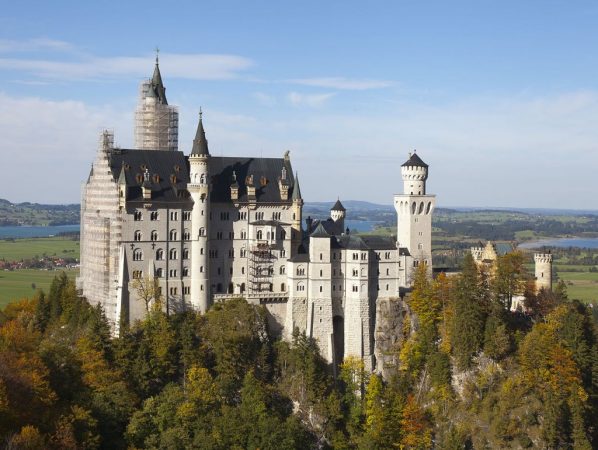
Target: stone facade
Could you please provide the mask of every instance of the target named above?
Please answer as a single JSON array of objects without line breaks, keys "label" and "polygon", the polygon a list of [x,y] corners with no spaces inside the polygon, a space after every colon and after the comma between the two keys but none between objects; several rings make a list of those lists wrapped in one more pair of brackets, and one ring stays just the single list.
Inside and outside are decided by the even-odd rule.
[{"label": "stone facade", "polygon": [[[263,305],[268,310],[270,330],[287,338],[296,330],[316,339],[325,360],[338,365],[347,355],[362,358],[368,370],[382,370],[389,362],[376,341],[389,342],[380,332],[403,320],[388,316],[404,309],[402,298],[409,290],[415,266],[424,263],[431,269],[431,221],[435,197],[426,193],[428,166],[414,153],[401,168],[404,193],[394,197],[398,220],[397,237],[351,235],[345,228],[345,208],[337,200],[327,220],[302,220],[303,199],[288,151],[281,158],[219,157],[210,154],[201,112],[196,135],[188,155],[171,147],[122,149],[113,147],[111,134],[104,133],[91,176],[83,189],[82,214],[82,266],[78,286],[91,303],[102,305],[116,332],[121,321],[132,322],[145,316],[146,307],[137,287],[146,280],[157,280],[163,307],[173,312],[190,308],[204,313],[215,302],[241,296],[251,303]],[[159,83],[151,84],[155,97],[166,97],[157,65]],[[146,120],[142,131],[151,134],[160,130],[151,130],[153,120]]]}]

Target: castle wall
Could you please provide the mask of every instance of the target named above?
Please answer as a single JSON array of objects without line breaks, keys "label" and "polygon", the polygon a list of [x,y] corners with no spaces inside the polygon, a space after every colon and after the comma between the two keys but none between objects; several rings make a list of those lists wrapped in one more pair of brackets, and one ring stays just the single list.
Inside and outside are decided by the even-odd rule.
[{"label": "castle wall", "polygon": [[114,328],[119,322],[117,310],[116,284],[118,279],[120,247],[122,228],[118,197],[118,189],[110,171],[107,152],[113,146],[113,135],[107,132],[102,132],[100,146],[93,167],[93,172],[83,189],[85,201],[82,206],[81,253],[83,257],[78,284],[81,288],[82,294],[92,304],[100,304],[103,308],[107,318]]}]

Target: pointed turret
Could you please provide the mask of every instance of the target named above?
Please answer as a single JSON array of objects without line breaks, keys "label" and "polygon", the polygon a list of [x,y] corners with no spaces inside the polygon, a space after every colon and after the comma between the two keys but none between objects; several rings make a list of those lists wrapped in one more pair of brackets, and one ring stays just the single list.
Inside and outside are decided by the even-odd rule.
[{"label": "pointed turret", "polygon": [[208,143],[206,138],[202,120],[202,113],[200,108],[199,121],[195,137],[193,141],[193,145],[191,155],[202,156],[208,156],[210,155],[208,147]]},{"label": "pointed turret", "polygon": [[345,212],[346,210],[338,198],[336,202],[331,209],[331,211],[340,211]]},{"label": "pointed turret", "polygon": [[156,62],[154,71],[151,82],[151,90],[153,90],[158,99],[161,104],[167,105],[168,103],[165,94],[165,88],[163,84],[159,67],[159,62],[158,55],[156,55]]},{"label": "pointed turret", "polygon": [[298,174],[296,174],[293,188],[292,199],[293,201],[297,201],[302,200],[302,196],[301,195]]}]

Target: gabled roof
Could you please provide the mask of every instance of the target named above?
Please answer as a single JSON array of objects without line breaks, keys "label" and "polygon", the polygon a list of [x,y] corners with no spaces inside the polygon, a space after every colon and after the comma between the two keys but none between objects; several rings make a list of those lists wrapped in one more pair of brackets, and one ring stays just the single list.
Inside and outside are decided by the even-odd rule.
[{"label": "gabled roof", "polygon": [[315,229],[310,235],[310,237],[317,238],[329,238],[330,236],[327,231],[326,231],[322,225],[322,223],[318,223],[317,227]]},{"label": "gabled roof", "polygon": [[208,143],[206,138],[202,120],[202,114],[200,109],[200,115],[199,122],[197,128],[195,137],[192,148],[191,155],[195,155],[208,156],[210,155],[208,147]]},{"label": "gabled roof", "polygon": [[290,162],[280,158],[247,158],[211,156],[208,165],[211,184],[210,193],[210,201],[220,203],[232,202],[230,188],[234,171],[238,186],[238,199],[233,201],[241,203],[248,202],[247,188],[252,174],[255,191],[255,202],[260,203],[291,204],[292,200],[282,200],[278,180],[283,167],[289,172],[291,171]]},{"label": "gabled roof", "polygon": [[427,168],[428,166],[415,152],[411,154],[410,153],[410,157],[404,164],[403,162],[402,167],[411,167],[409,166],[422,167]]},{"label": "gabled roof", "polygon": [[[112,149],[109,153],[109,160],[110,168],[114,180],[124,181],[128,189],[127,201],[143,201],[142,188],[143,183],[152,191],[152,201],[159,202],[192,202],[188,197],[186,189],[189,182],[189,169],[184,153],[179,151],[165,150]],[[147,169],[149,176],[149,180],[144,180],[144,174]]]},{"label": "gabled roof", "polygon": [[346,211],[346,210],[340,201],[340,199],[337,199],[336,203],[334,205],[331,209],[331,211]]}]

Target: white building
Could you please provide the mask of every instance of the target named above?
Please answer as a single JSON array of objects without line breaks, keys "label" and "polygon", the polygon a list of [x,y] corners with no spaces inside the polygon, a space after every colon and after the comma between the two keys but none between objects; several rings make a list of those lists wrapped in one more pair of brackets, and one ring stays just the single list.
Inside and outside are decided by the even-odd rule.
[{"label": "white building", "polygon": [[[194,141],[188,152],[178,151],[170,138],[178,133],[172,120],[167,131],[150,114],[164,114],[160,108],[145,108],[147,104],[167,106],[158,64],[152,80],[142,85],[142,92],[154,92],[140,98],[138,111],[143,111],[144,119],[136,121],[135,136],[161,136],[154,149],[147,146],[151,139],[136,139],[137,149],[114,148],[112,135],[104,131],[91,173],[82,193],[81,268],[78,286],[90,302],[102,305],[116,332],[122,320],[130,322],[142,317],[147,312],[133,285],[135,279],[157,279],[166,308],[172,312],[190,308],[205,312],[214,302],[239,297],[267,307],[272,331],[287,337],[296,329],[317,339],[323,355],[329,362],[339,362],[348,355],[362,357],[368,369],[374,370],[376,365],[374,354],[377,301],[400,298],[410,287],[414,267],[424,262],[431,268],[431,221],[435,197],[426,193],[428,167],[414,152],[402,166],[403,194],[393,197],[398,219],[397,239],[389,237],[351,235],[344,229],[345,209],[339,200],[332,208],[330,219],[302,222],[303,201],[297,176],[293,172],[289,152],[280,158],[220,157],[210,155],[201,113]],[[165,102],[150,102],[163,97]]]}]

